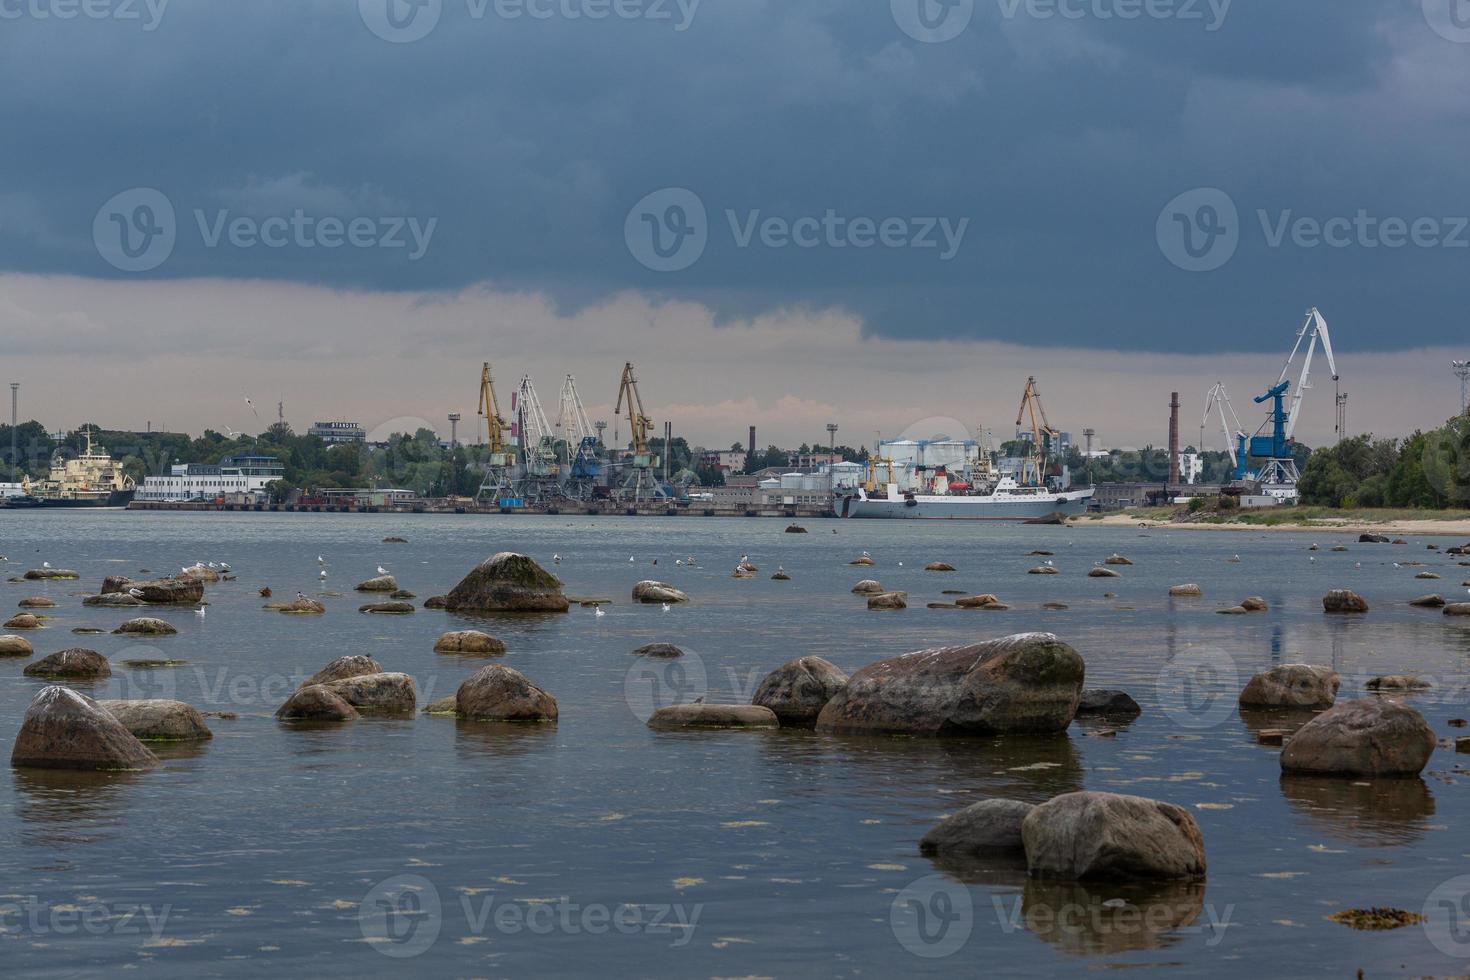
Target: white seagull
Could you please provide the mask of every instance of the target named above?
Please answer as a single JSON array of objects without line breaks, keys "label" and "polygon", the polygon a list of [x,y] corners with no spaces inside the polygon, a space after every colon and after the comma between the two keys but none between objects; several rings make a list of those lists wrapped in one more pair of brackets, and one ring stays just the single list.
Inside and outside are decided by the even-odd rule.
[{"label": "white seagull", "polygon": [[561,556],[558,554],[554,554],[553,559],[554,563],[559,565],[561,562]]},{"label": "white seagull", "polygon": [[377,565],[377,572],[380,576],[384,576],[390,574],[388,570],[381,565]]},{"label": "white seagull", "polygon": [[42,567],[47,569],[51,568],[51,564],[47,561],[43,561]]},{"label": "white seagull", "polygon": [[140,589],[134,588],[130,588],[127,593],[132,597],[136,599],[143,600],[144,594]]},{"label": "white seagull", "polygon": [[595,608],[595,617],[601,617],[605,616],[605,611],[599,606]]},{"label": "white seagull", "polygon": [[322,580],[326,580],[328,576],[327,570],[323,569],[319,574],[319,578]]}]

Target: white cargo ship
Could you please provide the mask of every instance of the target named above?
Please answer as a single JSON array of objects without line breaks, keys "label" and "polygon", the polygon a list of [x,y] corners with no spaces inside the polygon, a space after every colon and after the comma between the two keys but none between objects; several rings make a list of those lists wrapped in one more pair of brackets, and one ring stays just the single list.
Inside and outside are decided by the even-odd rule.
[{"label": "white cargo ship", "polygon": [[935,494],[901,490],[896,483],[888,483],[879,493],[860,488],[853,494],[835,498],[834,503],[838,516],[848,518],[1024,521],[1056,514],[1075,516],[1085,513],[1094,494],[1093,488],[1061,492],[1038,486],[1023,486],[1010,477],[1002,477],[988,493],[954,492]]}]

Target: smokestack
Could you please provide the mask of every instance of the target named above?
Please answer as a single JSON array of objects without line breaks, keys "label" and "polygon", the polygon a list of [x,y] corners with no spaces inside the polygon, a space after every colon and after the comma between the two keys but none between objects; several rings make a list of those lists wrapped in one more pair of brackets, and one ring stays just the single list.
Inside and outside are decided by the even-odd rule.
[{"label": "smokestack", "polygon": [[1179,421],[1180,403],[1178,391],[1171,394],[1169,434],[1169,470],[1168,487],[1172,489],[1180,486],[1180,464]]},{"label": "smokestack", "polygon": [[753,457],[756,452],[756,427],[752,424],[749,428],[749,455]]}]

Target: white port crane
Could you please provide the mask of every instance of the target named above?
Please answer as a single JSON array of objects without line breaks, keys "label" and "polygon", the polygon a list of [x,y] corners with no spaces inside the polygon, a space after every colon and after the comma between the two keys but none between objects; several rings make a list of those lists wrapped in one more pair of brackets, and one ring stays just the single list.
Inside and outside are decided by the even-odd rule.
[{"label": "white port crane", "polygon": [[585,440],[595,434],[577,390],[573,375],[567,374],[560,395],[560,406],[556,428],[557,435],[565,444],[569,453],[575,453]]},{"label": "white port crane", "polygon": [[518,391],[517,412],[518,431],[528,476],[545,477],[553,474],[556,459],[552,431],[535,390],[530,375],[525,375],[522,380]]},{"label": "white port crane", "polygon": [[1337,369],[1327,322],[1318,309],[1314,307],[1308,311],[1305,320],[1297,335],[1296,343],[1283,369],[1278,384],[1287,381],[1296,357],[1305,339],[1310,335],[1310,342],[1307,347],[1301,373],[1292,396],[1287,418],[1285,434],[1289,440],[1293,437],[1305,391],[1310,388],[1310,373],[1315,352],[1320,341],[1336,388],[1340,378]]},{"label": "white port crane", "polygon": [[1223,382],[1217,382],[1209,391],[1201,424],[1201,451],[1204,451],[1204,432],[1212,413],[1217,414],[1224,441],[1225,447],[1230,459],[1232,470],[1239,464],[1237,446],[1244,442],[1246,435]]}]

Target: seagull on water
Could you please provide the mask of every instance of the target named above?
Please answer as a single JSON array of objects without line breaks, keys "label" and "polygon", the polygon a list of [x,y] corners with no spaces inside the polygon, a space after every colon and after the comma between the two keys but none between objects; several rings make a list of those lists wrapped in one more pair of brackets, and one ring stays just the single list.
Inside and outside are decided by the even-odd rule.
[{"label": "seagull on water", "polygon": [[676,566],[683,566],[685,562],[681,559],[676,559]]},{"label": "seagull on water", "polygon": [[323,569],[319,575],[320,580],[326,580],[328,576],[327,570]]},{"label": "seagull on water", "polygon": [[595,617],[601,617],[605,616],[605,613],[601,606],[597,606],[595,609]]},{"label": "seagull on water", "polygon": [[629,563],[634,563],[635,561],[635,557],[630,555],[629,560],[628,558]]},{"label": "seagull on water", "polygon": [[202,607],[201,607],[196,610],[196,615],[200,618],[204,618],[206,614],[206,610]]},{"label": "seagull on water", "polygon": [[662,611],[666,612],[670,611],[671,607],[670,603],[662,603]]},{"label": "seagull on water", "polygon": [[319,564],[325,564],[325,560],[323,556],[320,555],[316,558]]},{"label": "seagull on water", "polygon": [[228,563],[221,562],[219,565],[219,568],[224,571],[229,571],[231,567]]},{"label": "seagull on water", "polygon": [[561,563],[561,556],[558,554],[554,554],[553,559],[554,563],[558,565]]}]

